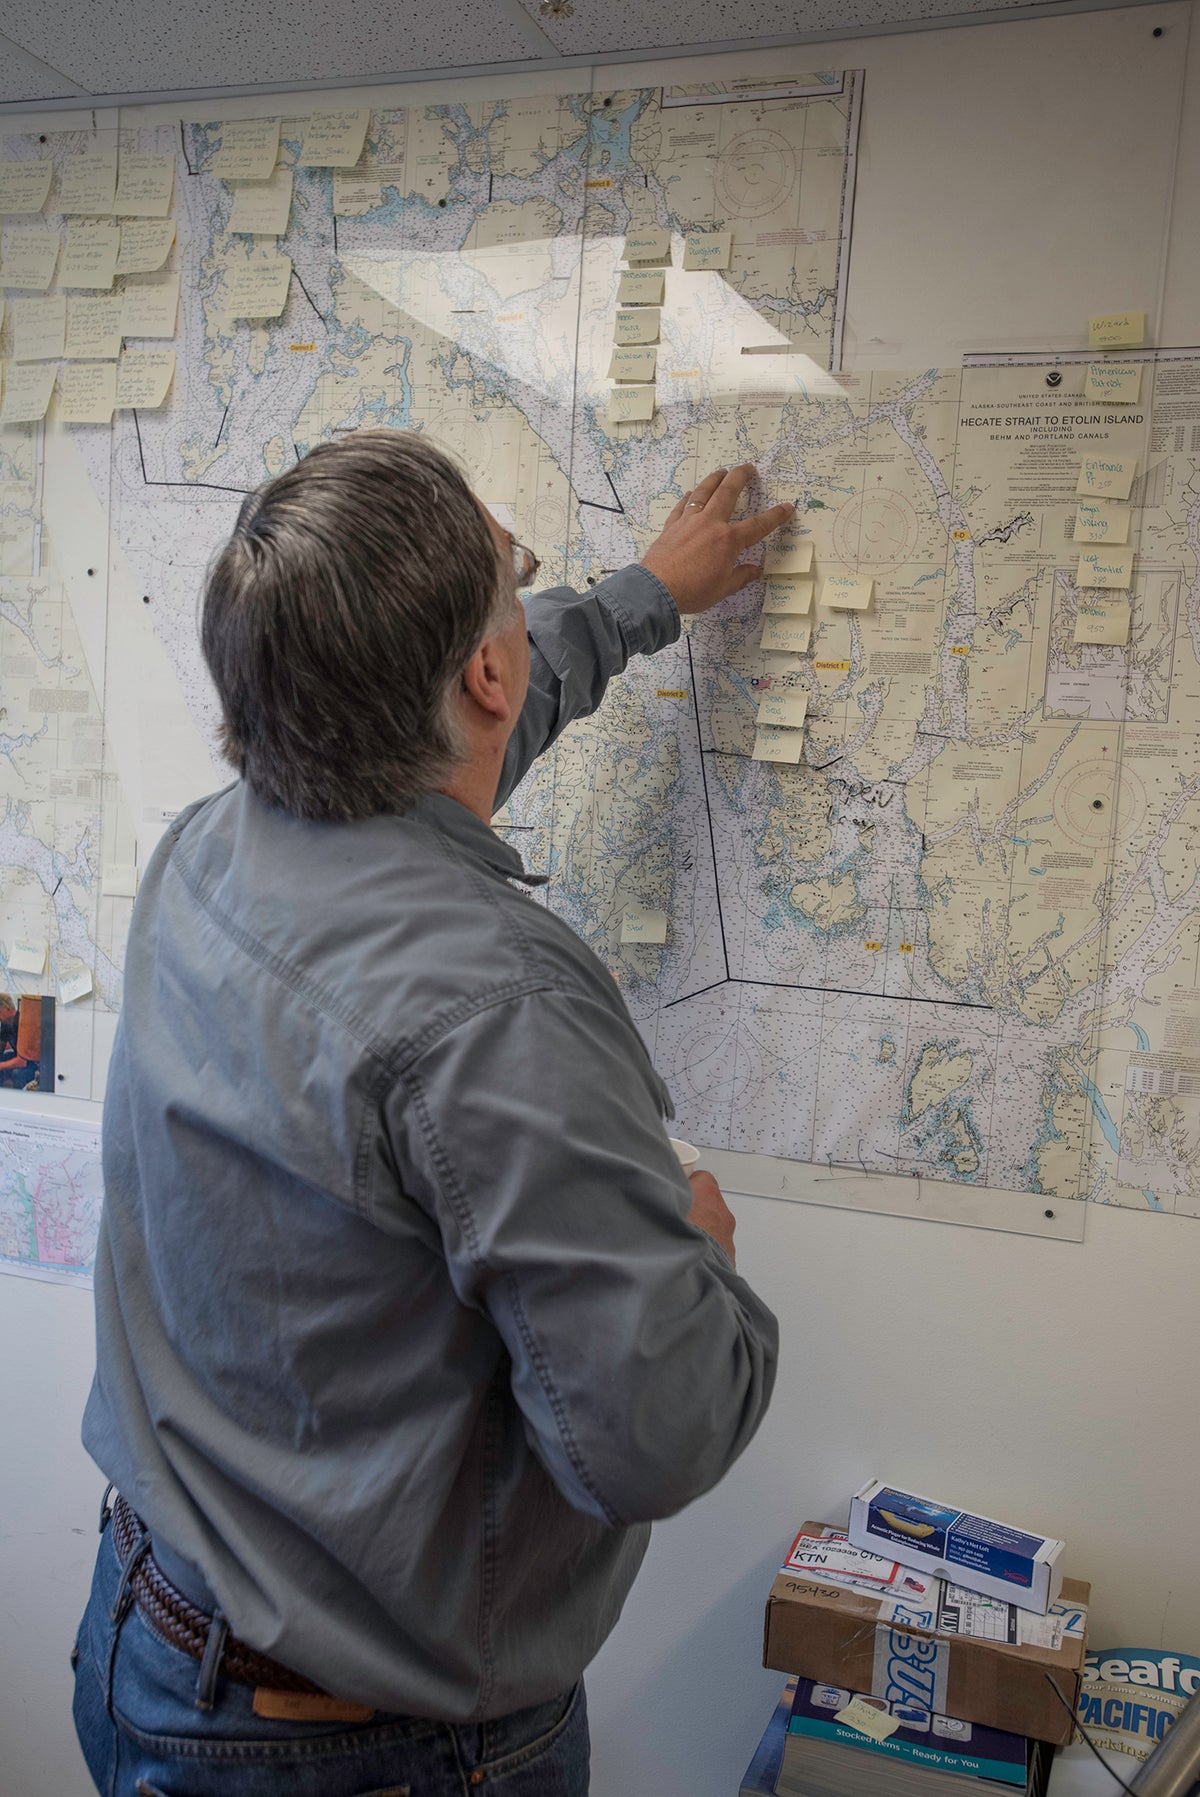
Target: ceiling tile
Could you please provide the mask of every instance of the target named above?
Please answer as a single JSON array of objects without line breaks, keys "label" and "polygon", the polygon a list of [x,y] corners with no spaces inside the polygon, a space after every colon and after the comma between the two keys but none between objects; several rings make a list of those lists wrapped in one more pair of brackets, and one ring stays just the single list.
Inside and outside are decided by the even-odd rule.
[{"label": "ceiling tile", "polygon": [[66,77],[28,53],[15,43],[0,36],[0,103],[24,102],[78,96],[82,90]]},{"label": "ceiling tile", "polygon": [[[317,81],[333,86],[347,80],[417,70],[529,59],[526,34],[489,0],[456,0],[455,6],[357,6],[343,0],[218,0],[206,5],[161,4],[161,0],[93,0],[85,7],[76,0],[41,0],[35,9],[24,0],[0,0],[0,32],[12,33],[33,57],[50,58],[91,94],[148,93]],[[11,97],[33,98],[29,91]]]},{"label": "ceiling tile", "polygon": [[677,0],[568,0],[575,7],[572,17],[543,16],[537,0],[521,1],[562,54],[615,54],[630,50],[687,51],[689,46],[727,42],[751,44],[755,39],[800,36],[807,33],[849,33],[893,24],[978,13],[1018,12],[1045,4],[1047,0],[1009,0],[999,8],[996,0],[800,0],[705,0],[695,0],[686,13],[686,40],[680,44],[681,22]]}]

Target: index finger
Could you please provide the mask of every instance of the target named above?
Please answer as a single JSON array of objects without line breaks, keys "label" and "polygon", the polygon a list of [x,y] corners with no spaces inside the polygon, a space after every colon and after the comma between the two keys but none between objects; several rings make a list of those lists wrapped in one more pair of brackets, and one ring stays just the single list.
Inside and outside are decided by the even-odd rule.
[{"label": "index finger", "polygon": [[730,518],[742,493],[756,475],[754,464],[746,463],[728,470],[714,492],[706,509],[726,521]]},{"label": "index finger", "polygon": [[739,551],[758,543],[792,519],[795,514],[795,506],[789,503],[782,503],[731,525]]}]

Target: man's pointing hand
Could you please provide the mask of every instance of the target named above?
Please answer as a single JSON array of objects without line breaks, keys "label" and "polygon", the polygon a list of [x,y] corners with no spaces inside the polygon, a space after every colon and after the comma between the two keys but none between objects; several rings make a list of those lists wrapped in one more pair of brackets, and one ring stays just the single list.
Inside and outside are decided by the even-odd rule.
[{"label": "man's pointing hand", "polygon": [[643,565],[665,584],[682,614],[702,613],[760,577],[761,563],[737,564],[739,554],[767,537],[791,518],[795,509],[789,502],[734,522],[731,517],[739,498],[756,473],[752,463],[713,471],[672,509],[662,532],[643,557]]}]

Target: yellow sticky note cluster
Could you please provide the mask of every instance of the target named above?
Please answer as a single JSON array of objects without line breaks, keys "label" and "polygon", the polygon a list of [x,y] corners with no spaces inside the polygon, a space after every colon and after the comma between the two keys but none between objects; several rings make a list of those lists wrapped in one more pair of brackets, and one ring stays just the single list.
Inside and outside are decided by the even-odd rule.
[{"label": "yellow sticky note cluster", "polygon": [[[656,380],[661,311],[666,291],[665,266],[673,260],[670,229],[655,225],[631,226],[624,239],[623,257],[627,266],[618,276],[617,303],[609,377],[619,385],[609,393],[606,416],[610,425],[646,421],[654,417],[653,386],[648,387],[650,410],[645,410],[646,398],[634,403],[620,393],[620,384]],[[687,271],[728,269],[731,257],[733,235],[729,232],[688,232],[684,240],[682,267]],[[674,379],[697,378],[699,369],[669,370]]]},{"label": "yellow sticky note cluster", "polygon": [[[1133,581],[1134,549],[1128,546],[1132,515],[1130,506],[1119,502],[1129,500],[1137,468],[1136,458],[1111,455],[1084,457],[1076,485],[1077,505],[1072,539],[1081,546],[1076,571],[1076,585],[1082,589],[1129,591]],[[1127,642],[1128,630],[1120,637],[1079,633],[1085,628],[1082,604],[1076,630],[1077,642]],[[1089,630],[1118,628],[1109,617],[1093,619],[1085,626]]]}]

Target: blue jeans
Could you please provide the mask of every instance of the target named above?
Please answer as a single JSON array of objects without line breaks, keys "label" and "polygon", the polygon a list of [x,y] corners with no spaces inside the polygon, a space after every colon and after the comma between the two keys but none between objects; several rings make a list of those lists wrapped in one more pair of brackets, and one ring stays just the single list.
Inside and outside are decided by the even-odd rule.
[{"label": "blue jeans", "polygon": [[220,1675],[211,1710],[196,1707],[200,1664],[157,1634],[135,1604],[111,1616],[121,1573],[110,1527],[102,1538],[90,1597],[75,1649],[75,1723],[88,1768],[102,1797],[345,1797],[503,1797],[587,1797],[589,1743],[583,1684],[548,1702],[486,1723],[457,1725],[381,1712],[364,1724],[288,1722],[259,1718],[252,1710],[253,1689]]}]

